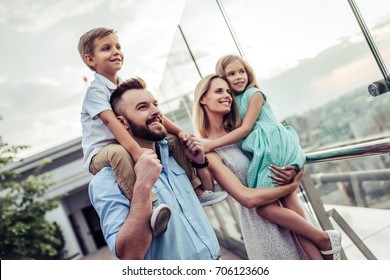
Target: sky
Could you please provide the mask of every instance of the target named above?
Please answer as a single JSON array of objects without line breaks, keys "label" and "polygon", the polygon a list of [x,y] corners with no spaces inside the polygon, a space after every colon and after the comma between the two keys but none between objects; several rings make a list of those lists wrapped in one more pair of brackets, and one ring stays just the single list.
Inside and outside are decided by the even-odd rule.
[{"label": "sky", "polygon": [[[82,78],[93,79],[93,74],[83,63],[77,51],[78,38],[86,31],[97,26],[111,27],[117,30],[125,56],[124,66],[120,73],[121,77],[136,76],[146,77],[151,89],[159,87],[178,24],[182,24],[200,66],[205,73],[212,71],[217,57],[232,50],[231,45],[221,42],[220,36],[228,37],[227,30],[213,0],[87,0],[83,1],[67,0],[1,0],[0,5],[0,30],[3,42],[0,46],[0,117],[0,135],[5,142],[15,145],[31,145],[21,156],[28,156],[77,138],[81,136],[80,114],[81,104],[88,84]],[[283,0],[266,1],[244,0],[224,0],[222,2],[247,58],[264,84],[264,88],[272,91],[282,114],[287,115],[304,101],[311,106],[317,106],[343,92],[359,81],[380,78],[354,18],[346,0],[299,0],[295,1]],[[356,0],[369,27],[376,30],[375,37],[390,68],[390,47],[390,4],[388,0]],[[285,96],[286,86],[293,92],[302,96]]]},{"label": "sky", "polygon": [[82,101],[88,85],[83,78],[93,79],[93,73],[83,63],[77,50],[78,39],[86,31],[99,26],[105,26],[117,30],[125,56],[124,66],[121,71],[121,76],[126,77],[132,75],[147,76],[150,87],[158,87],[177,25],[181,17],[184,1],[178,0],[170,1],[169,10],[164,1],[146,0],[139,1],[131,0],[87,0],[83,1],[67,0],[1,0],[0,5],[0,30],[3,42],[0,46],[1,61],[0,66],[0,92],[1,96],[0,109],[0,134],[5,142],[15,145],[30,145],[30,148],[20,155],[30,155],[69,141],[81,136],[80,113]]}]

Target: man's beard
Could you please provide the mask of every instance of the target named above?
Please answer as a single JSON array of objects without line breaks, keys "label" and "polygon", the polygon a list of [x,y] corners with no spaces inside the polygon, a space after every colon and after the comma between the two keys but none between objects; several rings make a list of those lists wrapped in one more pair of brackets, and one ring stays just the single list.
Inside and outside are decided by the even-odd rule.
[{"label": "man's beard", "polygon": [[130,120],[126,117],[127,120],[130,126],[131,131],[133,136],[136,137],[147,140],[154,141],[158,141],[162,140],[166,137],[167,133],[167,132],[164,126],[162,130],[158,132],[155,132],[151,130],[147,127],[148,124],[153,122],[155,120],[149,120],[146,125],[142,125],[136,124]]}]

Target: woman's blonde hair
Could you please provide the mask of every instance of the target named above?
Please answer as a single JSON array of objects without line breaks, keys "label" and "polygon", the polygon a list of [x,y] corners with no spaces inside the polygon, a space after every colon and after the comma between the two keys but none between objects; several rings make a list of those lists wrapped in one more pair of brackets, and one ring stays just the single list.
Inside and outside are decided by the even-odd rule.
[{"label": "woman's blonde hair", "polygon": [[[218,75],[214,74],[209,74],[200,80],[196,87],[194,94],[193,111],[194,116],[193,116],[196,133],[199,136],[203,138],[208,138],[208,131],[210,127],[210,122],[203,104],[201,104],[201,100],[203,96],[207,93],[210,88],[212,81],[217,78],[221,79],[226,80]],[[237,104],[234,95],[232,95],[232,101],[231,108],[231,112],[225,115],[223,121],[224,128],[229,131],[233,130],[241,125],[241,119],[238,110]]]},{"label": "woman's blonde hair", "polygon": [[248,83],[246,87],[246,88],[255,87],[259,88],[260,90],[260,87],[256,79],[256,77],[253,69],[249,64],[248,62],[247,62],[239,56],[235,55],[227,55],[222,57],[218,60],[218,61],[216,65],[216,72],[219,76],[224,77],[226,78],[225,71],[226,67],[231,63],[237,60],[241,63],[242,63],[247,73],[248,79]]}]

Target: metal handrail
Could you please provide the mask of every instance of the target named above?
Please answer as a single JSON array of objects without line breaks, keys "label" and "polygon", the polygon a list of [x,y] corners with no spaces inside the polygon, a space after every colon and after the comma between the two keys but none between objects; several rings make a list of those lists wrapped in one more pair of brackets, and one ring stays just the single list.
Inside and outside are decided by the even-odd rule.
[{"label": "metal handrail", "polygon": [[[307,153],[306,158],[306,164],[339,160],[344,159],[348,159],[378,155],[389,154],[390,152],[390,138],[385,138],[387,139],[376,140],[345,146],[340,146],[316,152]],[[330,211],[326,211],[317,191],[313,179],[309,173],[305,173],[302,181],[305,192],[320,224],[325,229],[332,229],[333,227],[328,217],[333,217],[334,219],[350,238],[356,246],[364,255],[368,259],[376,259],[376,258],[364,243],[341,217],[335,209],[331,209]],[[342,252],[342,258],[345,259],[346,257],[344,252]]]},{"label": "metal handrail", "polygon": [[360,157],[364,157],[377,155],[390,154],[390,138],[372,141],[346,146],[333,148],[311,153],[307,153],[306,158],[306,163],[310,164],[315,163],[338,160],[355,158]]}]

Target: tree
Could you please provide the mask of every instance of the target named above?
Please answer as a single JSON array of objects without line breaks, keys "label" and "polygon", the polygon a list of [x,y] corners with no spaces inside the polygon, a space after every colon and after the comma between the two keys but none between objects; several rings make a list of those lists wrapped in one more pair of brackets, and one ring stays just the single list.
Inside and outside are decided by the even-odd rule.
[{"label": "tree", "polygon": [[17,152],[27,148],[27,146],[11,146],[4,142],[0,135],[0,189],[1,193],[0,198],[0,259],[39,259],[43,260],[56,259],[60,259],[65,242],[61,231],[58,225],[54,222],[50,222],[45,219],[45,213],[57,207],[59,198],[46,198],[47,189],[54,184],[48,174],[38,175],[39,169],[32,175],[23,180],[18,179],[20,175],[4,167],[15,161]]}]

